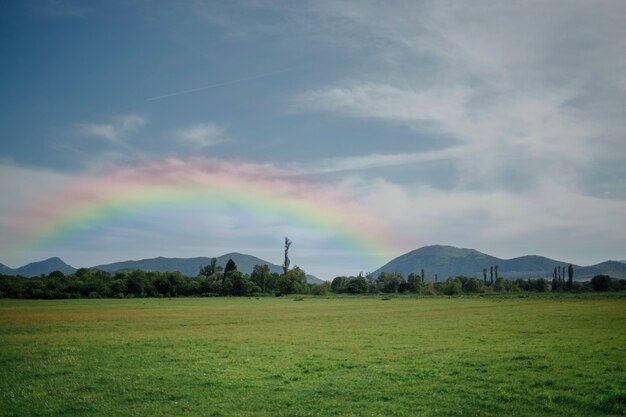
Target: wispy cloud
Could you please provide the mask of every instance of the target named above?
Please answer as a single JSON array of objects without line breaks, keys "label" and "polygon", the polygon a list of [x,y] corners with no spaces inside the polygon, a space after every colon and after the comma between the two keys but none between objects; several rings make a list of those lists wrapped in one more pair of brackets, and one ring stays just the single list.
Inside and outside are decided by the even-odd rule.
[{"label": "wispy cloud", "polygon": [[536,184],[547,176],[573,188],[580,187],[589,168],[612,151],[626,158],[626,151],[616,147],[626,128],[625,87],[626,60],[622,51],[626,49],[626,34],[621,20],[626,16],[626,6],[621,2],[607,1],[604,7],[579,2],[557,1],[530,6],[520,3],[483,2],[479,4],[450,2],[417,2],[383,6],[373,2],[318,2],[314,9],[321,14],[346,20],[341,30],[354,35],[336,37],[349,47],[352,40],[385,39],[384,48],[371,47],[369,51],[387,70],[366,72],[347,80],[338,80],[331,84],[310,89],[296,99],[297,108],[313,109],[410,126],[418,133],[435,132],[455,138],[463,145],[454,152],[462,188],[516,187],[519,183]]},{"label": "wispy cloud", "polygon": [[383,168],[415,164],[425,162],[439,161],[458,157],[458,153],[462,152],[462,148],[453,147],[438,151],[387,154],[379,153],[374,153],[366,155],[358,155],[343,157],[336,157],[323,159],[307,163],[292,164],[286,167],[290,169],[286,175],[292,175],[296,176],[325,174],[360,171],[365,171],[377,168]]},{"label": "wispy cloud", "polygon": [[211,122],[205,123],[197,123],[176,131],[174,134],[180,142],[195,148],[201,148],[213,146],[220,143],[231,141],[225,136],[224,129]]},{"label": "wispy cloud", "polygon": [[127,114],[113,117],[110,123],[83,123],[76,125],[76,129],[79,134],[104,140],[113,145],[122,145],[127,136],[147,123],[147,119],[142,116],[134,114]]}]

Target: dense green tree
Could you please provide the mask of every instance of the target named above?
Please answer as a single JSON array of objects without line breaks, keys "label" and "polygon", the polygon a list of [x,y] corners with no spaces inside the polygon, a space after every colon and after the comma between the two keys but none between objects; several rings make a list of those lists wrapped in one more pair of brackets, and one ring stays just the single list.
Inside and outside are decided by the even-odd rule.
[{"label": "dense green tree", "polygon": [[306,275],[304,271],[297,266],[295,267],[282,276],[281,276],[279,281],[278,286],[279,293],[283,295],[294,294],[298,294],[305,293],[307,288],[306,279]]},{"label": "dense green tree", "polygon": [[252,282],[258,286],[263,293],[267,292],[270,281],[270,270],[268,265],[263,264],[261,265],[255,265],[251,274],[250,278]]},{"label": "dense green tree", "polygon": [[232,270],[225,274],[222,291],[224,295],[240,296],[247,295],[260,291],[259,287],[250,280],[249,276],[237,270]]},{"label": "dense green tree", "polygon": [[137,296],[145,296],[147,292],[149,285],[147,277],[145,272],[140,270],[136,270],[131,273],[127,274],[125,280],[127,292],[132,295]]},{"label": "dense green tree", "polygon": [[611,290],[614,291],[626,291],[626,279],[611,279]]},{"label": "dense green tree", "polygon": [[152,285],[153,285],[157,293],[164,296],[171,296],[172,286],[170,280],[165,276],[160,274],[152,279]]},{"label": "dense green tree", "polygon": [[611,289],[611,278],[607,275],[597,275],[592,278],[591,282],[591,286],[593,290],[594,291],[603,292],[612,290]]},{"label": "dense green tree", "polygon": [[483,292],[485,287],[483,282],[476,278],[470,278],[465,281],[465,282],[462,287],[464,292],[467,293],[481,293]]},{"label": "dense green tree", "polygon": [[65,276],[62,271],[56,270],[52,272],[46,276],[50,279],[55,279],[64,278]]},{"label": "dense green tree", "polygon": [[421,277],[417,275],[414,273],[410,273],[407,278],[407,291],[412,293],[416,293],[420,292]]},{"label": "dense green tree", "polygon": [[368,284],[364,277],[359,276],[350,279],[347,285],[346,289],[348,293],[353,294],[365,294],[368,290]]},{"label": "dense green tree", "polygon": [[343,276],[339,276],[335,278],[334,278],[331,284],[331,288],[332,292],[337,293],[343,293],[347,292],[347,287],[349,279],[347,277]]},{"label": "dense green tree", "polygon": [[463,293],[461,280],[457,279],[450,278],[445,282],[441,283],[440,288],[441,292],[446,295],[458,295]]},{"label": "dense green tree", "polygon": [[377,279],[378,286],[381,292],[386,293],[394,293],[398,292],[400,285],[405,282],[401,274],[395,273],[381,272]]},{"label": "dense green tree", "polygon": [[237,271],[237,266],[235,262],[231,259],[230,258],[227,262],[223,272],[223,275],[224,279],[225,279],[228,273],[232,271]]},{"label": "dense green tree", "polygon": [[330,289],[330,283],[326,281],[323,282],[319,284],[309,284],[309,290],[308,292],[313,295],[317,295],[319,296],[326,295],[329,293]]},{"label": "dense green tree", "polygon": [[209,264],[205,266],[200,268],[199,274],[208,277],[214,274],[222,271],[223,269],[221,266],[217,265],[217,258],[213,257],[212,257]]}]

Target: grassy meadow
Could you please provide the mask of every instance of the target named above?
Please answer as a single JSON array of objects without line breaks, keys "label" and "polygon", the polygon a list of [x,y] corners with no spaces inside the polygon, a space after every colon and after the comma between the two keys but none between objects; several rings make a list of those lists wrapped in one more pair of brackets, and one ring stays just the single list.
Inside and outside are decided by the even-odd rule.
[{"label": "grassy meadow", "polygon": [[626,297],[598,295],[520,298],[516,296],[441,298],[336,297],[121,299],[87,300],[0,300],[0,416],[456,416],[581,416],[626,415]]}]

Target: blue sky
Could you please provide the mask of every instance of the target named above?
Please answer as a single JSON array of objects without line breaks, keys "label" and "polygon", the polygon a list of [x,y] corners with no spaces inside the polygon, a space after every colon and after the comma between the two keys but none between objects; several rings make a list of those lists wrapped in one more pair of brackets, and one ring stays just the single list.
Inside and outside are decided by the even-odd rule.
[{"label": "blue sky", "polygon": [[[15,245],[14,218],[46,191],[86,177],[169,158],[243,161],[261,171],[267,166],[336,190],[388,218],[406,251],[427,244],[449,244],[477,249],[503,258],[535,253],[582,264],[626,258],[626,28],[626,4],[621,1],[471,2],[394,1],[234,2],[84,1],[3,1],[0,16],[0,120],[1,262],[10,265],[56,255],[77,266],[150,256],[211,256],[237,250],[280,263],[281,235],[294,236],[293,259],[307,271],[326,277],[376,269],[380,265],[329,236],[320,237],[315,228],[288,221],[276,231],[276,219],[263,219],[253,213],[217,210],[207,219],[197,211],[136,213],[92,231],[27,252]],[[182,232],[190,218],[205,226],[207,233]],[[248,230],[243,236],[232,231],[241,228],[242,218]]]}]

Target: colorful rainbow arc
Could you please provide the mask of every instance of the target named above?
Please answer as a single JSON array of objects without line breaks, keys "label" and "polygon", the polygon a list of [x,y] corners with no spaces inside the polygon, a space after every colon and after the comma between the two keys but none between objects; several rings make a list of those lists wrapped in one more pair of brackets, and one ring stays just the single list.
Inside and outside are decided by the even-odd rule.
[{"label": "colorful rainbow arc", "polygon": [[300,224],[314,227],[331,236],[342,244],[359,252],[377,262],[388,259],[396,250],[388,245],[388,228],[381,224],[380,217],[362,206],[343,201],[336,193],[317,184],[297,182],[265,176],[240,175],[222,171],[208,172],[193,164],[182,167],[178,164],[156,170],[152,167],[122,171],[106,178],[89,178],[66,190],[60,195],[52,196],[39,204],[47,208],[29,228],[24,247],[34,249],[45,247],[57,239],[71,237],[83,230],[147,209],[167,209],[171,207],[201,207],[216,208],[228,203],[258,214],[287,216]]}]

